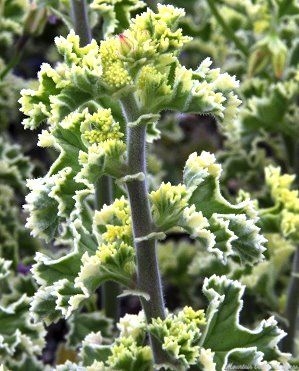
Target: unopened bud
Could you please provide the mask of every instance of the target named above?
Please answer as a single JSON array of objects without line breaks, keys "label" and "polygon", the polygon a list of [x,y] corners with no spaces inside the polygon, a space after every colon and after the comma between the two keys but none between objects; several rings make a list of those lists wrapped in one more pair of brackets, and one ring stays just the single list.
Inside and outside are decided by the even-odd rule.
[{"label": "unopened bud", "polygon": [[248,73],[249,77],[251,77],[256,74],[263,70],[266,67],[270,60],[270,54],[266,47],[257,47],[250,56],[249,58],[248,67]]},{"label": "unopened bud", "polygon": [[119,34],[118,36],[120,44],[120,51],[123,56],[131,55],[130,54],[133,48],[133,44],[131,40],[126,36],[123,34]]},{"label": "unopened bud", "polygon": [[271,54],[271,58],[275,76],[278,78],[281,78],[284,71],[285,66],[287,57],[287,48],[285,44],[277,37],[276,36],[272,38],[271,39],[269,43],[269,49]]}]

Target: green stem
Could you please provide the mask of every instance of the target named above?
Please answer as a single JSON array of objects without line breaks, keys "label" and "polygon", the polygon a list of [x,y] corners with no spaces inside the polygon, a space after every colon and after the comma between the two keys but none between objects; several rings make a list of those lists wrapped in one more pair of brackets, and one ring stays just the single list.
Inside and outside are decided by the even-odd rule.
[{"label": "green stem", "polygon": [[[151,323],[153,318],[165,318],[165,311],[160,274],[158,266],[155,239],[145,239],[141,241],[136,239],[147,236],[153,232],[153,226],[150,208],[146,178],[146,126],[128,127],[127,134],[127,162],[130,176],[141,172],[145,176],[143,180],[137,179],[127,181],[127,189],[131,211],[133,232],[137,263],[137,286],[140,291],[149,294],[150,299],[148,301],[141,297],[141,303],[148,323]],[[137,120],[139,116],[139,111],[133,94],[129,94],[121,100],[124,115],[128,124]],[[155,363],[165,363],[168,359],[166,353],[162,350],[161,345],[154,337],[150,336],[150,339],[154,357]]]},{"label": "green stem", "polygon": [[[285,154],[286,152],[288,170],[291,171],[293,171],[289,168],[293,168],[294,164],[294,160],[296,161],[295,153],[296,151],[296,146],[294,146],[294,141],[292,137],[288,135],[284,134],[283,133],[282,138],[283,143],[285,150]],[[296,172],[296,174],[299,174],[299,173]],[[295,170],[296,169],[292,170],[295,171]]]},{"label": "green stem", "polygon": [[297,247],[294,257],[292,271],[288,291],[287,298],[287,302],[285,312],[285,316],[288,322],[287,329],[287,335],[283,341],[282,347],[283,351],[293,353],[294,351],[295,340],[297,329],[297,322],[299,303],[299,247]]},{"label": "green stem", "polygon": [[214,0],[207,0],[207,2],[209,6],[212,13],[222,28],[227,38],[231,39],[234,43],[237,48],[247,57],[249,54],[248,49],[240,40],[235,34],[233,30],[228,26],[218,11],[217,7],[214,2]]},{"label": "green stem", "polygon": [[89,24],[88,18],[87,5],[85,0],[71,0],[71,8],[72,16],[75,32],[78,36],[79,34],[81,46],[84,46],[90,43],[92,38],[91,31]]},{"label": "green stem", "polygon": [[[82,47],[90,43],[92,38],[91,30],[89,24],[88,18],[87,5],[85,0],[71,0],[71,6],[72,16],[75,32],[80,38],[80,43]],[[102,303],[106,317],[113,318],[116,324],[119,318],[119,307],[117,297],[120,291],[120,288],[118,284],[112,281],[107,281],[102,286]],[[99,211],[103,206],[105,204],[109,205],[113,202],[112,182],[111,178],[107,176],[102,176],[96,185],[96,190],[95,201],[96,207]]]},{"label": "green stem", "polygon": [[148,5],[152,10],[156,11],[157,9],[157,2],[158,4],[157,0],[148,0],[146,1]]},{"label": "green stem", "polygon": [[102,284],[102,306],[104,310],[105,315],[109,318],[113,319],[114,323],[114,325],[118,322],[120,314],[119,311],[119,305],[118,300],[117,298],[121,291],[120,289],[120,285],[116,282],[112,281],[108,281]]},{"label": "green stem", "polygon": [[112,184],[112,180],[110,177],[106,176],[102,176],[98,181],[95,188],[95,198],[96,208],[100,211],[104,204],[109,205],[111,204],[113,199]]},{"label": "green stem", "polygon": [[15,46],[14,47],[14,52],[13,56],[5,68],[0,74],[0,80],[3,80],[8,73],[18,64],[23,54],[24,48],[27,43],[29,39],[29,36],[27,35],[22,35],[18,40]]},{"label": "green stem", "polygon": [[[107,281],[102,285],[101,290],[102,303],[102,307],[106,316],[113,319],[116,324],[119,317],[119,307],[117,297],[120,292],[120,288],[119,284],[113,281]],[[112,180],[110,176],[106,176],[101,177],[96,185],[96,191],[95,200],[97,209],[101,209],[104,204],[109,205],[113,202],[113,195],[112,188],[113,190]]]},{"label": "green stem", "polygon": [[293,146],[294,148],[294,162],[293,167],[294,165],[294,171],[296,175],[296,180],[298,185],[299,183],[299,140],[296,140]]}]

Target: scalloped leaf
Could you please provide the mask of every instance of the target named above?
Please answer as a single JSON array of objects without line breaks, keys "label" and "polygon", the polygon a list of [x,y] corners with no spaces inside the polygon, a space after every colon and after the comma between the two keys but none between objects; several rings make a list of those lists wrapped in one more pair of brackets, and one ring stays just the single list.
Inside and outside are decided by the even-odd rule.
[{"label": "scalloped leaf", "polygon": [[215,275],[204,281],[203,292],[210,303],[206,314],[207,320],[207,324],[201,340],[200,345],[206,349],[210,349],[215,353],[213,359],[216,364],[216,371],[225,370],[229,364],[233,365],[237,367],[242,364],[251,367],[256,367],[261,366],[261,361],[271,361],[276,360],[280,362],[286,362],[287,357],[278,350],[277,344],[286,334],[277,327],[277,323],[273,317],[262,321],[258,327],[253,330],[248,329],[239,323],[239,316],[242,306],[242,302],[241,298],[244,292],[245,287],[237,281],[230,280],[224,276],[218,277]]},{"label": "scalloped leaf", "polygon": [[1,183],[3,183],[21,191],[23,194],[25,191],[25,180],[31,176],[32,171],[33,167],[28,157],[23,155],[22,150],[20,146],[16,144],[11,144],[8,139],[4,137],[0,137],[0,177]]},{"label": "scalloped leaf", "polygon": [[82,113],[71,113],[61,122],[56,125],[50,132],[43,132],[39,139],[42,144],[49,143],[59,150],[60,154],[44,178],[29,180],[28,186],[32,192],[26,198],[27,204],[25,208],[30,214],[26,225],[32,230],[32,234],[43,238],[48,241],[57,236],[59,231],[58,227],[80,216],[86,228],[90,227],[90,218],[86,218],[88,214],[88,205],[84,202],[90,195],[94,194],[94,185],[103,174],[118,176],[123,175],[125,144],[120,140],[111,139],[88,146],[82,137],[82,128],[87,110]]},{"label": "scalloped leaf", "polygon": [[32,269],[33,277],[40,286],[34,296],[31,304],[32,310],[32,316],[35,321],[41,318],[48,324],[62,317],[69,317],[74,311],[78,309],[84,304],[85,300],[89,299],[100,285],[107,280],[114,280],[131,288],[135,266],[134,262],[135,256],[134,248],[121,241],[121,236],[119,236],[112,231],[112,235],[120,238],[113,243],[105,245],[105,240],[101,240],[102,244],[99,249],[99,243],[91,233],[85,229],[79,219],[70,224],[70,228],[74,241],[74,247],[72,251],[58,258],[52,258],[40,253],[36,253],[36,261]]},{"label": "scalloped leaf", "polygon": [[40,317],[48,324],[64,316],[68,317],[71,313],[81,305],[82,301],[90,296],[89,293],[83,293],[81,289],[74,286],[74,282],[80,271],[82,262],[81,260],[84,253],[88,251],[92,254],[97,250],[98,244],[91,235],[83,229],[79,220],[76,223],[71,225],[71,230],[73,234],[74,242],[74,249],[70,252],[58,258],[51,258],[41,253],[37,253],[35,258],[36,262],[32,268],[33,277],[40,286],[36,292],[31,303],[32,311],[32,316],[36,322]]},{"label": "scalloped leaf", "polygon": [[[184,169],[184,182],[190,194],[189,204],[197,210],[184,217],[185,228],[190,230],[195,229],[193,236],[198,238],[206,245],[208,250],[217,254],[219,258],[225,261],[228,256],[233,254],[238,256],[243,263],[251,265],[262,260],[263,256],[265,239],[260,233],[260,228],[256,225],[258,221],[257,212],[253,204],[245,194],[240,194],[241,203],[233,204],[224,198],[220,190],[220,177],[222,169],[220,165],[215,162],[216,160],[215,156],[207,152],[202,152],[199,157],[195,152],[189,156]],[[196,231],[197,222],[196,215],[201,217],[202,230]],[[208,221],[209,226],[202,224],[202,216]]]},{"label": "scalloped leaf", "polygon": [[45,343],[44,337],[45,335],[45,330],[42,324],[40,323],[33,324],[30,320],[29,313],[29,299],[26,294],[19,296],[17,300],[14,297],[14,292],[10,295],[7,295],[4,303],[4,298],[0,304],[0,355],[1,359],[8,367],[12,367],[15,370],[22,370],[22,366],[32,364],[32,370],[42,370],[41,366],[37,361],[37,356],[40,355]]}]

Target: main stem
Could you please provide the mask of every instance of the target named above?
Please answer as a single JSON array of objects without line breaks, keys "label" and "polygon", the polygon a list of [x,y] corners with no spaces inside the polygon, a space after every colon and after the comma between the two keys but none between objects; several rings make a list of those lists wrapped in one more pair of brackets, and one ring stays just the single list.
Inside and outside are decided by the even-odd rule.
[{"label": "main stem", "polygon": [[[130,204],[135,248],[137,261],[137,280],[138,290],[148,294],[150,299],[141,298],[141,303],[148,323],[151,323],[153,318],[165,318],[165,310],[160,275],[157,258],[156,247],[156,239],[150,239],[140,240],[140,238],[150,235],[153,231],[153,225],[149,202],[146,178],[146,125],[130,127],[128,124],[127,135],[127,162],[129,170],[129,175],[141,173],[145,176],[143,180],[137,179],[127,181],[127,190]],[[121,102],[123,110],[127,123],[129,124],[137,120],[139,116],[139,111],[133,94],[128,94]],[[154,357],[156,363],[163,363],[167,361],[167,357],[160,344],[152,335],[150,339]]]},{"label": "main stem", "polygon": [[[90,43],[92,39],[92,35],[88,19],[88,16],[86,0],[71,0],[71,11],[75,32],[80,38],[80,45],[85,46]],[[117,283],[110,281],[102,284],[102,304],[106,316],[115,320],[115,324],[118,320],[119,316],[119,308],[117,299],[120,289]],[[95,200],[96,208],[100,210],[104,204],[110,205],[113,201],[112,188],[112,183],[111,178],[107,176],[103,176],[96,185],[96,191]]]}]

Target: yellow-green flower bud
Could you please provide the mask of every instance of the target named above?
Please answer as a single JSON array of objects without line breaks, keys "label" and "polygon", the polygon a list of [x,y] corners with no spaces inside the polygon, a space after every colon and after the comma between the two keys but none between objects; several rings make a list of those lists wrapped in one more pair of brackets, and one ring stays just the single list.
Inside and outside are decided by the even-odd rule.
[{"label": "yellow-green flower bud", "polygon": [[114,139],[117,140],[122,138],[124,134],[120,131],[120,127],[119,123],[115,122],[111,113],[111,109],[100,109],[92,115],[85,111],[85,119],[81,126],[81,130],[83,133],[83,138],[91,144],[103,142],[110,139]]},{"label": "yellow-green flower bud", "polygon": [[166,230],[175,226],[176,226],[183,211],[188,205],[189,196],[185,186],[180,184],[176,186],[174,186],[169,183],[162,183],[159,189],[150,193],[149,197],[152,205],[152,209],[153,217],[154,221],[157,226]]}]

